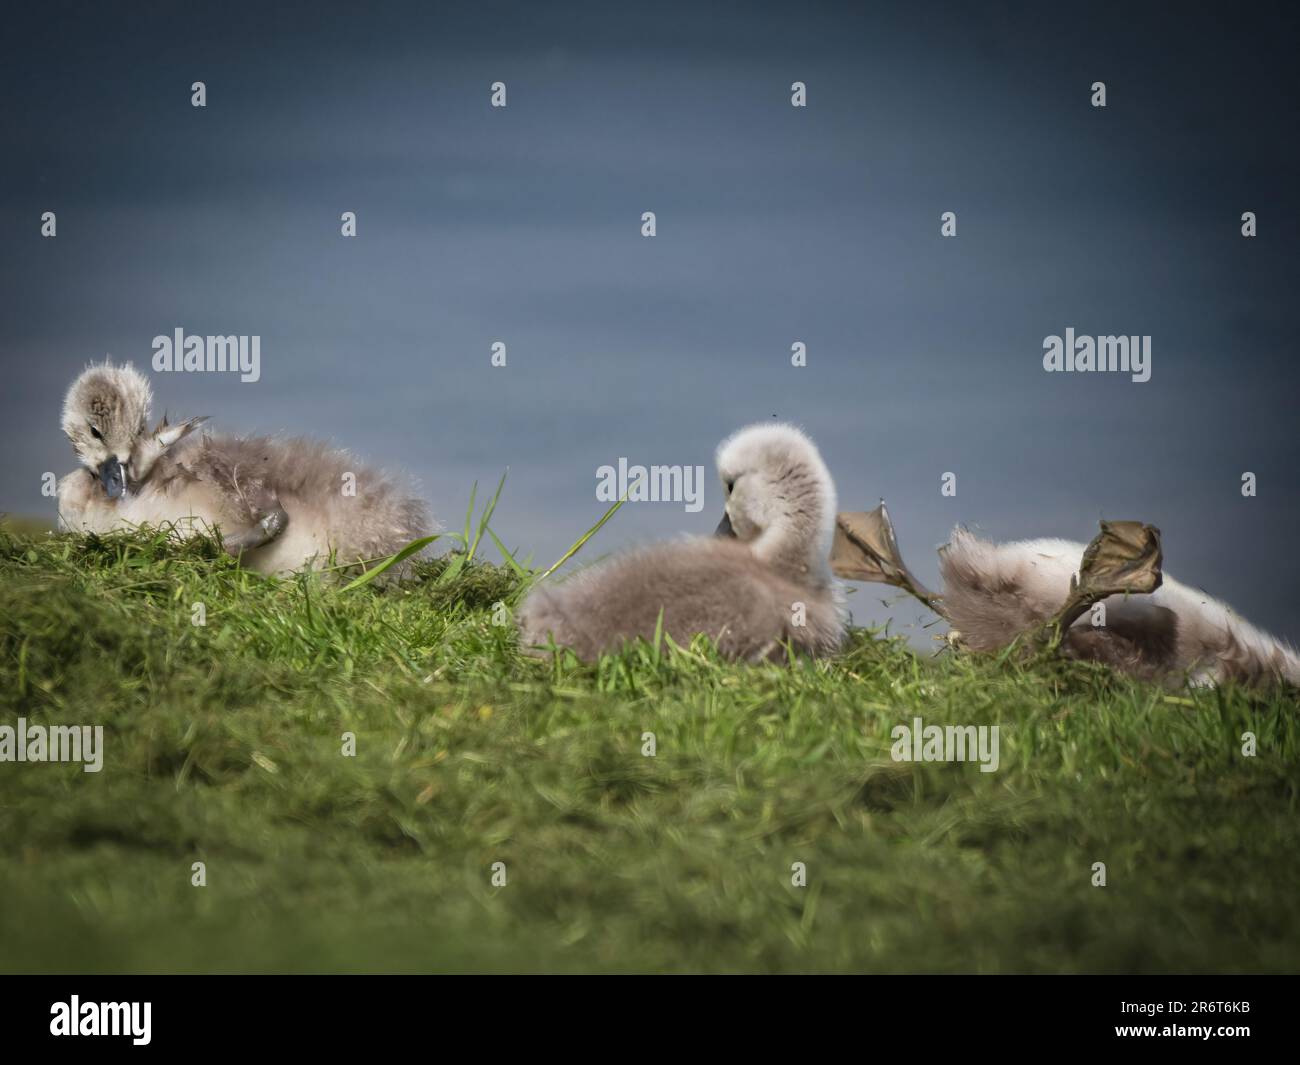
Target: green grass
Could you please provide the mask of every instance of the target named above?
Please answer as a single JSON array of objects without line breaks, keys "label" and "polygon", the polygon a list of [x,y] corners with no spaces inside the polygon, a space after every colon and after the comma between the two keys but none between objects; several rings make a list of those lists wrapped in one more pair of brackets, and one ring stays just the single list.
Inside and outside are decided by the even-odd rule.
[{"label": "green grass", "polygon": [[[495,604],[514,600],[522,578],[514,567],[456,558],[419,562],[411,582],[343,589],[311,578],[275,581],[242,571],[207,540],[178,545],[147,535],[79,539],[0,530],[0,723],[103,724],[107,750],[100,774],[61,764],[0,763],[0,969],[11,971],[587,970],[610,971],[1224,971],[1300,969],[1300,731],[1294,694],[1219,690],[1172,694],[1078,663],[919,656],[900,641],[857,630],[840,658],[782,668],[725,665],[703,641],[682,650],[641,645],[592,665],[525,658]],[[1002,768],[892,762],[890,729],[918,714],[928,723],[1000,724]],[[190,886],[192,862],[206,862],[207,887]],[[806,862],[808,886],[791,886],[791,863]],[[1258,756],[1242,757],[1242,732],[1258,735]],[[490,885],[492,863],[506,862],[507,886]],[[1091,866],[1104,860],[1109,883],[1093,888]],[[340,754],[345,731],[356,734],[356,757]],[[657,755],[641,755],[645,731],[656,734]],[[206,626],[190,624],[196,602],[206,604]]]}]

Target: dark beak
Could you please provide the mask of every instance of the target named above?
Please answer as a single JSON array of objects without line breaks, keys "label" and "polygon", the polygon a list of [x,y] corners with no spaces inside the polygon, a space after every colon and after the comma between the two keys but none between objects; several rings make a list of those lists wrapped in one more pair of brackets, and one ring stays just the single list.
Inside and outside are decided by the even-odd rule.
[{"label": "dark beak", "polygon": [[724,515],[721,521],[717,527],[714,536],[722,538],[735,538],[736,535],[730,521],[729,514],[724,511]]},{"label": "dark beak", "polygon": [[115,500],[124,495],[126,490],[126,471],[116,457],[111,457],[99,468],[99,478],[109,498]]}]

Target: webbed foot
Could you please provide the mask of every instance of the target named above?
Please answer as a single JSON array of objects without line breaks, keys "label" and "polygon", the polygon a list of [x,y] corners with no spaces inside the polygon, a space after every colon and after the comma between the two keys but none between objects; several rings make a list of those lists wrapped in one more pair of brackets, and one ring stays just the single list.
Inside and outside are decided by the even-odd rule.
[{"label": "webbed foot", "polygon": [[903,561],[891,520],[883,502],[871,512],[838,513],[831,559],[832,572],[839,578],[890,584],[909,593],[940,615],[946,617],[942,604],[942,597],[928,590],[910,572]]},{"label": "webbed foot", "polygon": [[288,524],[289,519],[286,511],[277,503],[257,519],[250,529],[229,537],[223,537],[223,546],[228,554],[237,557],[244,551],[254,550],[270,543],[283,533]]},{"label": "webbed foot", "polygon": [[1162,550],[1159,529],[1133,520],[1110,522],[1102,520],[1099,534],[1085,547],[1078,575],[1072,578],[1070,593],[1064,605],[1044,626],[1043,637],[1052,648],[1059,646],[1062,636],[1079,617],[1096,603],[1113,595],[1148,594],[1159,588],[1162,582]]}]

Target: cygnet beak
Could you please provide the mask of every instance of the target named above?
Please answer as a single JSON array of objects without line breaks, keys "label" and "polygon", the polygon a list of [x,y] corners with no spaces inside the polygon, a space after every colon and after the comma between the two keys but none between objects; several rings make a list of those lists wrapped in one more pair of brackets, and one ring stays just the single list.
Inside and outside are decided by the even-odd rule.
[{"label": "cygnet beak", "polygon": [[126,494],[127,480],[126,470],[116,457],[110,457],[99,468],[98,474],[105,491],[110,499],[115,500]]},{"label": "cygnet beak", "polygon": [[729,513],[724,510],[724,515],[721,521],[717,527],[714,536],[722,538],[736,538],[735,532],[730,521]]}]

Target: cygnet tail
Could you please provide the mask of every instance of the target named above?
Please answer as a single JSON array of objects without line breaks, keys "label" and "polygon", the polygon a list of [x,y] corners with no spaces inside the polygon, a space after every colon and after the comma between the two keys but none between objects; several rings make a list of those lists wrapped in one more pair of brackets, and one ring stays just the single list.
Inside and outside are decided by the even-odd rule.
[{"label": "cygnet tail", "polygon": [[[1054,567],[1052,574],[1037,573],[1021,544],[995,544],[982,540],[959,527],[940,553],[940,568],[944,583],[942,601],[950,622],[967,646],[977,651],[993,651],[1006,646],[1020,635],[1051,618],[1063,604],[1069,592],[1069,567]],[[1058,568],[1063,575],[1063,580],[1055,575]]]},{"label": "cygnet tail", "polygon": [[1249,684],[1264,684],[1279,679],[1300,689],[1300,658],[1295,649],[1236,615],[1224,605],[1211,600],[1202,610],[1190,609],[1180,612],[1180,641],[1203,654],[1205,662],[1200,672],[1209,674],[1215,680],[1233,679]]}]

